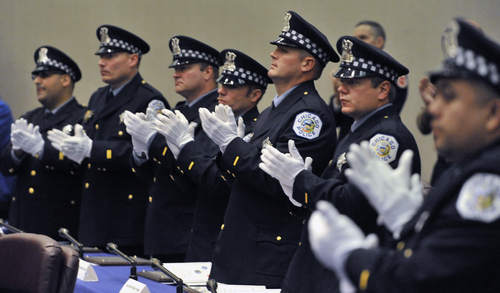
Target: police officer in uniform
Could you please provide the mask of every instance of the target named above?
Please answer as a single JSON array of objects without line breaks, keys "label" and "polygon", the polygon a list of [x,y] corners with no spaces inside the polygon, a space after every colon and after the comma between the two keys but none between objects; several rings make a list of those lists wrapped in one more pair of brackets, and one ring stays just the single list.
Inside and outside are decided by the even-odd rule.
[{"label": "police officer in uniform", "polygon": [[[185,172],[198,186],[198,195],[192,228],[186,257],[186,261],[211,261],[216,239],[222,224],[230,192],[232,176],[228,176],[220,169],[215,156],[206,155],[206,145],[198,143],[189,134],[187,125],[171,114],[163,119],[164,123],[159,126],[160,132],[164,133],[170,143],[174,143],[180,150],[177,162]],[[230,118],[238,120],[241,137],[249,140],[252,135],[253,126],[258,116],[257,104],[266,90],[268,83],[272,82],[267,75],[267,69],[246,54],[234,49],[226,49],[221,52],[221,59],[225,59],[221,75],[218,80],[219,84],[218,94],[219,108],[223,105],[227,105],[226,109],[232,109],[228,112],[235,114]],[[188,138],[184,138],[187,134]]]},{"label": "police officer in uniform", "polygon": [[258,168],[260,152],[263,145],[270,144],[283,151],[287,149],[288,140],[292,139],[296,141],[298,150],[303,154],[314,158],[313,169],[321,173],[336,146],[335,122],[327,106],[315,89],[314,80],[319,78],[325,65],[330,61],[338,62],[338,57],[325,36],[318,30],[295,12],[289,10],[285,15],[285,24],[278,38],[271,43],[277,46],[271,53],[271,64],[267,75],[273,80],[277,93],[272,106],[263,111],[255,126],[253,136],[249,143],[238,137],[236,127],[233,122],[220,120],[217,115],[201,108],[200,115],[204,131],[218,144],[222,152],[221,163],[224,176],[236,178],[232,188],[226,213],[214,254],[211,276],[220,282],[239,284],[258,284],[273,288],[279,288],[293,254],[300,245],[300,235],[307,210],[294,206],[284,195],[279,182],[266,174]]},{"label": "police officer in uniform", "polygon": [[[149,186],[144,239],[145,244],[144,253],[149,256],[154,256],[164,262],[179,262],[185,259],[189,236],[192,225],[198,189],[196,185],[187,174],[188,170],[182,168],[176,161],[180,150],[168,144],[163,135],[155,135],[151,144],[148,148],[147,158],[140,158],[134,146],[132,163],[137,175],[147,181]],[[199,125],[198,108],[203,107],[214,108],[217,103],[217,85],[218,69],[221,63],[218,51],[202,42],[186,36],[175,36],[170,39],[170,49],[173,54],[173,60],[170,66],[174,71],[175,91],[186,99],[176,105],[175,110],[179,110],[191,125],[191,131],[208,156],[216,156],[218,149],[206,136]],[[134,133],[133,140],[141,135],[141,123],[130,113],[126,119],[127,131]],[[154,125],[150,123],[146,132],[156,132]]]},{"label": "police officer in uniform", "polygon": [[431,74],[430,79],[436,86],[437,92],[428,109],[433,119],[431,124],[438,153],[454,162],[440,177],[435,186],[419,205],[414,194],[422,192],[412,184],[413,178],[409,178],[409,164],[400,165],[396,171],[389,168],[384,164],[372,164],[374,160],[366,150],[366,146],[354,147],[348,157],[351,162],[352,170],[348,172],[349,179],[365,191],[367,197],[377,209],[387,226],[392,222],[400,222],[401,215],[414,215],[402,225],[399,241],[396,246],[375,245],[357,226],[327,203],[322,202],[311,218],[310,227],[311,244],[320,260],[351,284],[351,289],[357,288],[363,292],[499,292],[498,271],[500,239],[500,111],[500,79],[498,74],[500,66],[500,45],[462,19],[456,19],[447,28],[443,36],[443,46],[446,57],[440,70]]},{"label": "police officer in uniform", "polygon": [[42,106],[24,114],[12,124],[11,144],[4,149],[1,158],[2,173],[6,175],[13,175],[17,174],[18,178],[11,204],[9,219],[9,223],[27,232],[44,234],[56,239],[58,238],[58,229],[63,226],[75,233],[77,232],[81,193],[81,179],[78,166],[53,147],[46,137],[48,130],[55,128],[70,132],[72,124],[80,122],[85,110],[73,96],[74,85],[81,79],[81,72],[77,65],[71,58],[61,51],[51,46],[41,46],[34,53],[35,68],[32,72],[32,77],[36,87],[38,99]]},{"label": "police officer in uniform", "polygon": [[104,246],[109,242],[115,242],[128,254],[142,255],[145,207],[147,196],[146,185],[138,180],[129,166],[129,160],[132,149],[131,139],[125,130],[122,113],[127,110],[133,112],[144,112],[151,100],[166,102],[161,93],[146,82],[138,72],[140,60],[150,49],[149,45],[139,37],[121,28],[110,25],[98,26],[96,34],[101,46],[95,54],[99,56],[99,67],[102,80],[107,86],[100,88],[92,94],[83,122],[84,131],[77,132],[80,126],[75,125],[75,135],[71,137],[65,136],[55,130],[51,137],[55,144],[60,146],[63,153],[82,165],[84,170],[82,204],[81,209],[79,239],[83,244],[93,246]]},{"label": "police officer in uniform", "polygon": [[[327,200],[334,204],[338,210],[352,218],[366,233],[376,232],[385,237],[385,230],[377,227],[377,214],[358,189],[347,182],[344,172],[347,168],[346,152],[351,144],[367,140],[372,150],[380,160],[386,162],[395,167],[404,149],[414,150],[414,172],[420,173],[420,162],[417,145],[413,136],[401,121],[398,110],[392,105],[395,98],[395,83],[400,75],[408,74],[408,69],[385,52],[354,37],[344,36],[337,41],[337,50],[342,53],[340,67],[335,76],[340,80],[339,91],[343,114],[353,118],[354,122],[348,135],[341,140],[328,167],[320,177],[305,169],[303,165],[295,164],[297,158],[287,156],[270,147],[264,148],[262,158],[262,168],[272,176],[278,178],[282,185],[292,186],[289,196],[299,204],[312,210],[320,199]],[[298,249],[290,266],[282,288],[284,292],[320,292],[335,291],[336,279],[333,274],[319,264],[312,254],[307,237],[307,230],[305,226],[302,238],[303,245]]]}]

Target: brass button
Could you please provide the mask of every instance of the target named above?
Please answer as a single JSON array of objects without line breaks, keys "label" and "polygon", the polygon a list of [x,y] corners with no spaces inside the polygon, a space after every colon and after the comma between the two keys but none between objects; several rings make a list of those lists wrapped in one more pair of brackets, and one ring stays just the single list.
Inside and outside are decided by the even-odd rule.
[{"label": "brass button", "polygon": [[405,243],[403,241],[399,241],[401,242],[398,242],[396,248],[397,246],[397,250],[401,251],[405,246]]},{"label": "brass button", "polygon": [[14,174],[14,169],[12,168],[11,168],[7,171],[12,174],[13,172]]},{"label": "brass button", "polygon": [[31,170],[30,175],[32,176],[36,176],[36,170]]},{"label": "brass button", "polygon": [[106,168],[102,168],[102,171],[105,172],[106,172]]},{"label": "brass button", "polygon": [[87,166],[88,169],[92,168],[91,167],[91,163],[88,163]]},{"label": "brass button", "polygon": [[33,156],[37,159],[39,159],[39,154],[38,153]]},{"label": "brass button", "polygon": [[172,181],[176,181],[175,180],[172,174],[169,175],[169,176]]},{"label": "brass button", "polygon": [[134,173],[136,173],[136,169],[135,168],[131,168],[131,171]]},{"label": "brass button", "polygon": [[95,129],[98,130],[99,128],[99,124],[96,123],[95,125]]},{"label": "brass button", "polygon": [[30,187],[28,190],[28,191],[30,194],[34,194],[35,191],[33,187]]},{"label": "brass button", "polygon": [[133,194],[129,194],[128,197],[129,200],[132,200],[133,198]]},{"label": "brass button", "polygon": [[16,201],[16,197],[12,197],[12,201]]},{"label": "brass button", "polygon": [[278,235],[276,238],[277,241],[281,241],[282,239],[282,237]]},{"label": "brass button", "polygon": [[152,203],[153,198],[151,197],[153,196],[149,196],[148,199],[149,203]]},{"label": "brass button", "polygon": [[411,257],[413,253],[411,249],[405,249],[404,251],[404,255],[406,258],[410,258]]},{"label": "brass button", "polygon": [[71,200],[70,203],[71,205],[75,205],[76,202],[73,200]]},{"label": "brass button", "polygon": [[384,116],[384,119],[388,119],[389,118],[386,114],[386,116]]},{"label": "brass button", "polygon": [[121,136],[123,136],[123,132],[121,129],[119,132],[118,130],[118,135]]},{"label": "brass button", "polygon": [[74,175],[76,173],[72,170],[71,169],[69,173],[72,175]]},{"label": "brass button", "polygon": [[85,182],[84,187],[85,185],[85,189],[88,189],[90,185],[89,182]]},{"label": "brass button", "polygon": [[299,242],[298,245],[301,246],[302,246],[302,242]]},{"label": "brass button", "polygon": [[224,224],[222,224],[220,228],[222,230],[224,230]]},{"label": "brass button", "polygon": [[157,177],[153,177],[153,182],[157,183],[155,182],[157,182]]},{"label": "brass button", "polygon": [[306,91],[305,90],[304,95],[308,95],[308,92]]},{"label": "brass button", "polygon": [[141,81],[142,84],[146,84],[146,81],[144,80]]}]

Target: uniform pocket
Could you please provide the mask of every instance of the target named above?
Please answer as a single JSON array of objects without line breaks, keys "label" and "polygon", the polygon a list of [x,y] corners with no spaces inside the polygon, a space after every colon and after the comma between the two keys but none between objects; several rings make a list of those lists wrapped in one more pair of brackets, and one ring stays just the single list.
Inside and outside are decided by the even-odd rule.
[{"label": "uniform pocket", "polygon": [[256,272],[262,274],[273,276],[279,276],[281,277],[285,275],[292,257],[298,246],[298,241],[287,239],[286,235],[281,235],[274,233],[259,231],[256,238],[256,247],[258,255],[259,255],[256,260]]}]

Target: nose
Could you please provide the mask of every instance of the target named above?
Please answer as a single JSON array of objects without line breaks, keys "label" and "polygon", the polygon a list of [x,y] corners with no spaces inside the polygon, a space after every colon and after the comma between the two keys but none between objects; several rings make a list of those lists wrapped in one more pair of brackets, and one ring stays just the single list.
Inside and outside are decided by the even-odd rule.
[{"label": "nose", "polygon": [[276,53],[276,49],[270,52],[270,56],[272,59],[276,59],[277,57]]},{"label": "nose", "polygon": [[98,66],[100,67],[104,67],[105,65],[105,59],[101,57],[100,59],[99,57]]},{"label": "nose", "polygon": [[37,75],[38,76],[35,76],[33,80],[36,86],[37,85],[41,84],[42,77],[41,79],[41,77]]},{"label": "nose", "polygon": [[341,82],[338,84],[337,91],[339,94],[344,94],[344,95],[348,93],[348,87],[343,83]]},{"label": "nose", "polygon": [[219,95],[220,96],[224,96],[226,93],[226,91],[224,87],[220,86],[219,86],[217,91]]},{"label": "nose", "polygon": [[179,76],[180,78],[181,72],[176,70],[174,71],[172,76],[174,77],[172,78],[178,78]]}]

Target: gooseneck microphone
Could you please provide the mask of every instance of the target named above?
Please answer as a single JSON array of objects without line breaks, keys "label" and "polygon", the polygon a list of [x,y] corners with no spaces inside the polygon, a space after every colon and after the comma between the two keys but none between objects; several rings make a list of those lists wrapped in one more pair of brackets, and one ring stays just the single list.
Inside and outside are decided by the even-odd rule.
[{"label": "gooseneck microphone", "polygon": [[209,279],[207,282],[206,286],[208,290],[212,293],[217,293],[217,282],[213,279]]},{"label": "gooseneck microphone", "polygon": [[137,269],[136,271],[137,262],[132,258],[126,255],[126,254],[119,250],[116,244],[109,242],[111,243],[107,243],[106,247],[109,252],[117,255],[121,257],[131,264],[131,266],[129,279],[130,278],[136,280],[137,280]]},{"label": "gooseneck microphone", "polygon": [[8,224],[7,222],[6,224],[2,218],[0,218],[0,226],[2,226],[6,228],[8,230],[14,233],[23,233],[25,232],[13,226]]},{"label": "gooseneck microphone", "polygon": [[71,236],[68,229],[61,227],[58,231],[59,236],[71,242],[71,243],[77,250],[79,254],[79,257],[83,259],[83,249],[84,245]]}]

